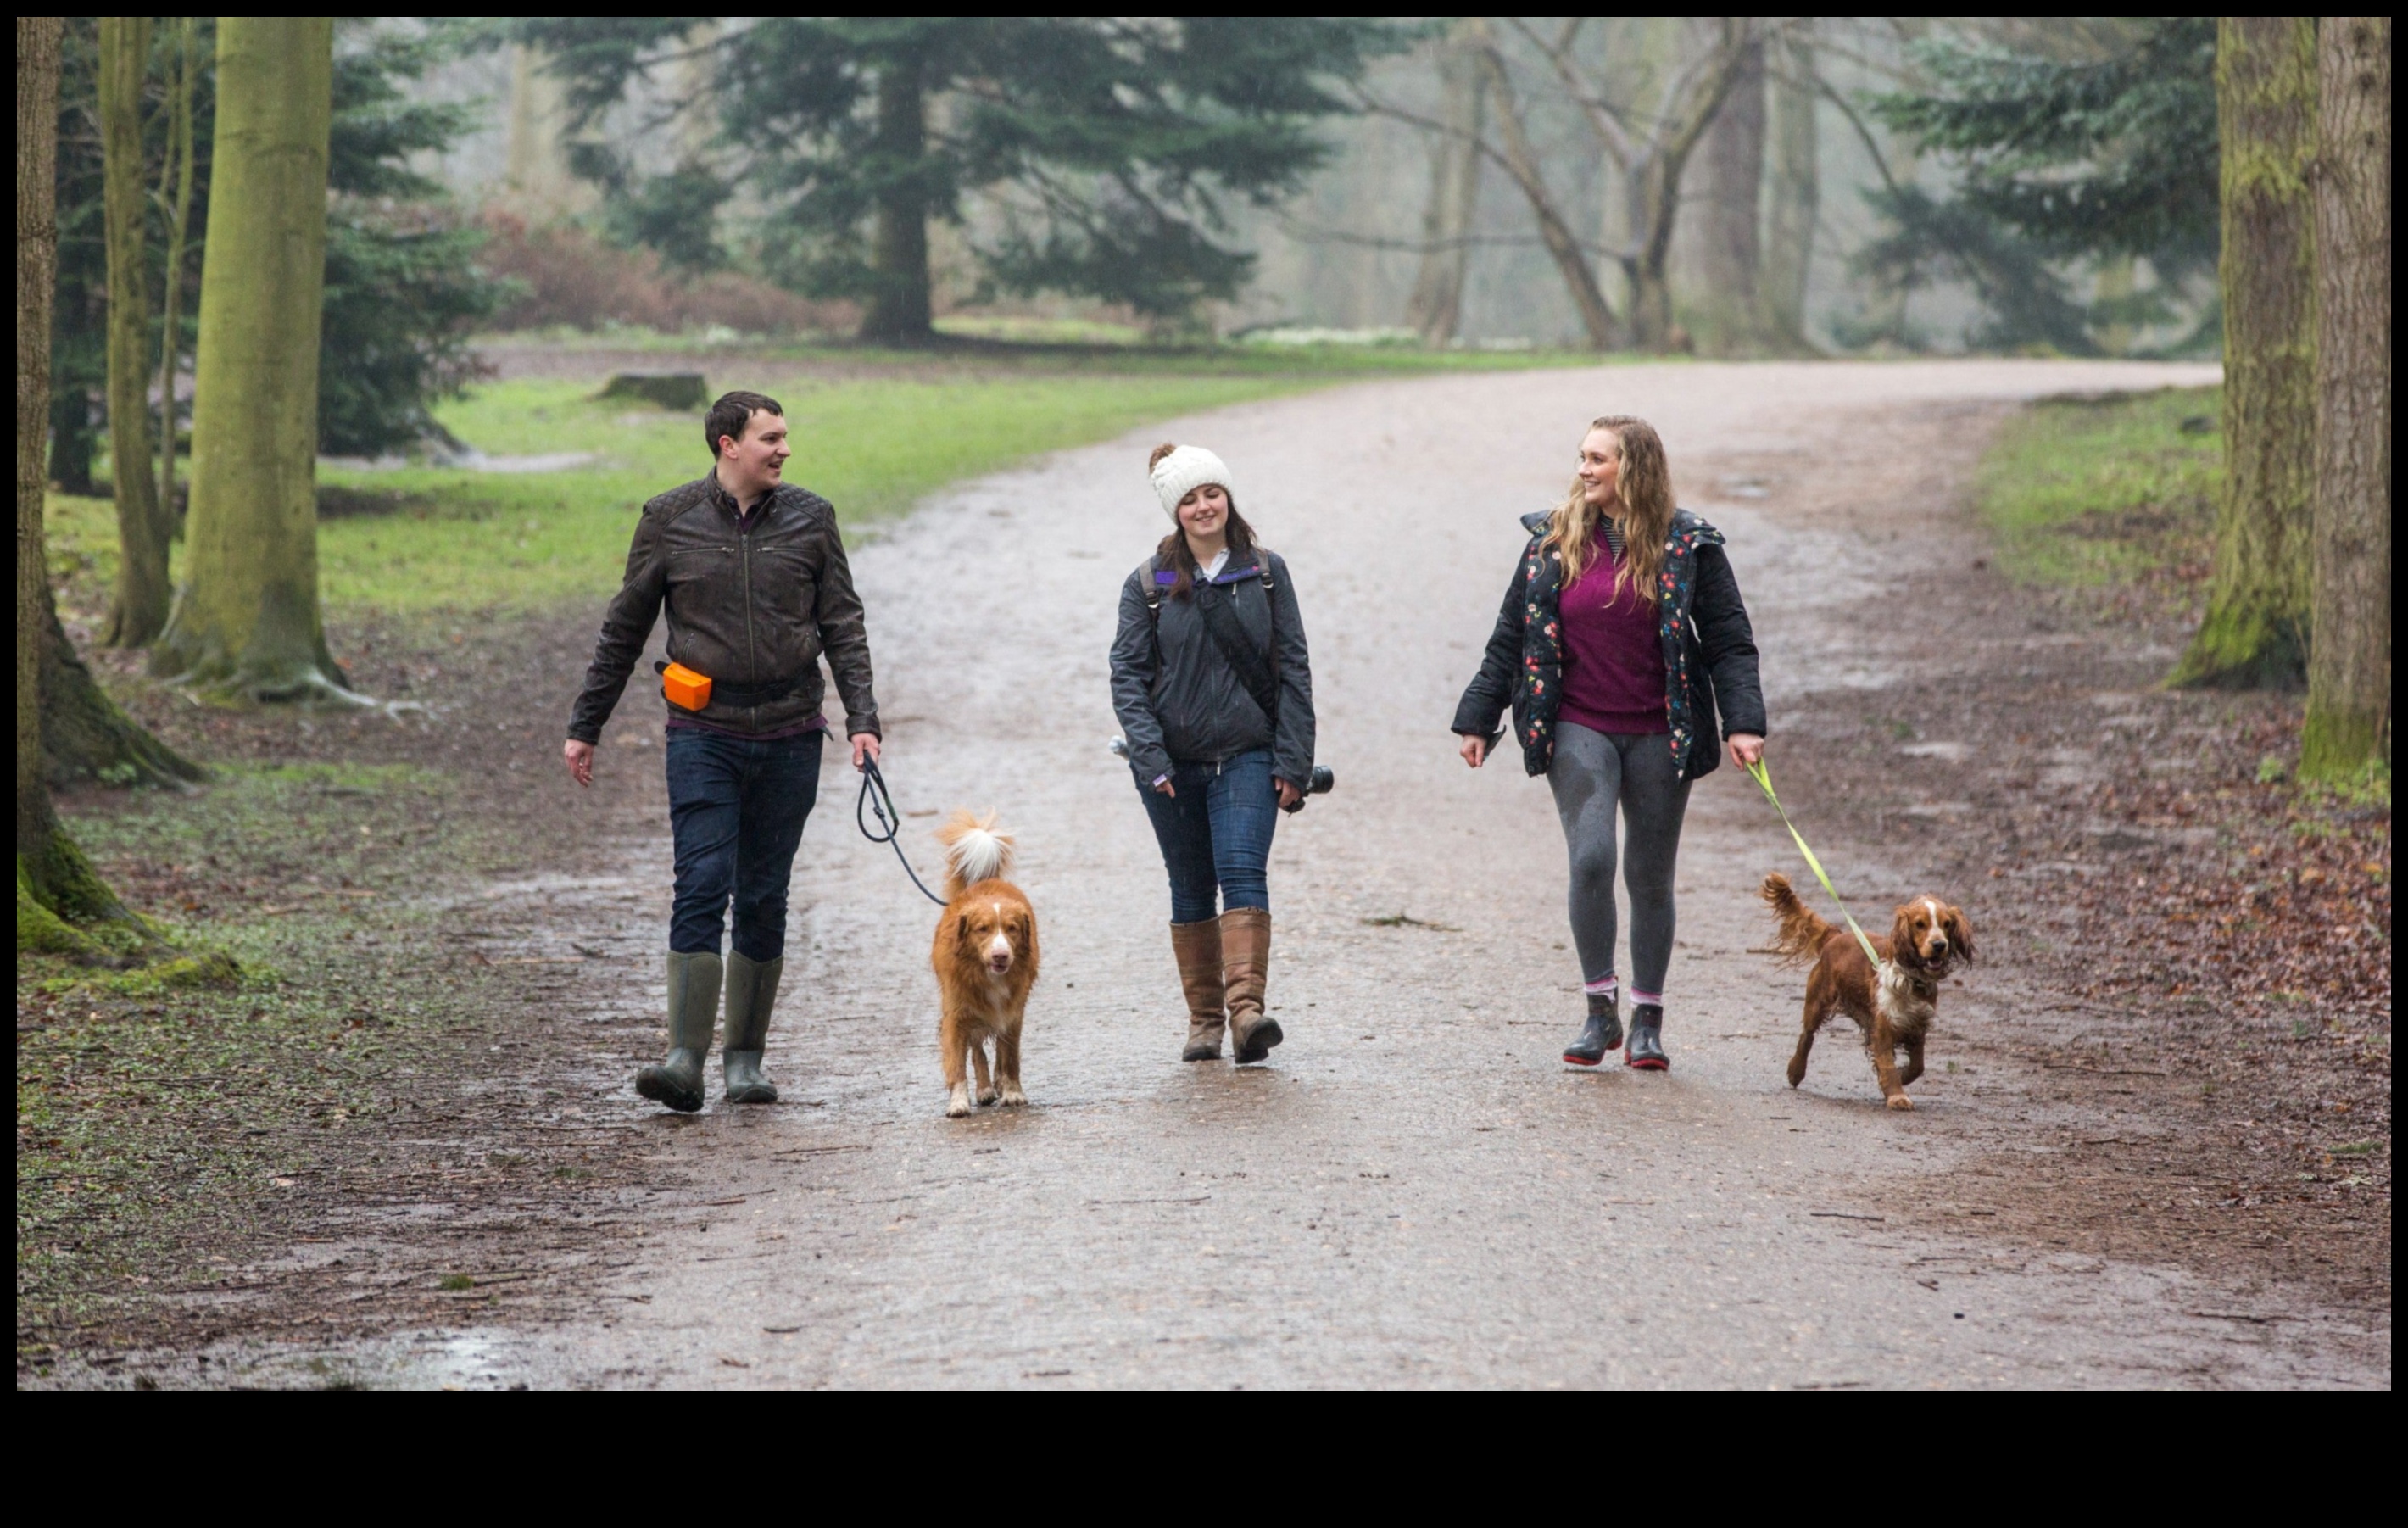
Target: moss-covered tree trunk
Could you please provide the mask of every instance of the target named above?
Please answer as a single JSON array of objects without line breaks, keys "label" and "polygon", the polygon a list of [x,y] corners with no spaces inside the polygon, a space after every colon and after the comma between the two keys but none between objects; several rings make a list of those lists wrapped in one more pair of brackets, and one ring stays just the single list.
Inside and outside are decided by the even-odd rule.
[{"label": "moss-covered tree trunk", "polygon": [[892,343],[924,343],[933,336],[926,193],[916,178],[927,150],[923,62],[915,55],[906,54],[892,60],[880,71],[877,89],[877,135],[872,155],[885,169],[877,194],[871,238],[872,293],[860,330],[862,339]]},{"label": "moss-covered tree trunk", "polygon": [[165,627],[168,610],[168,541],[152,483],[149,421],[150,316],[145,263],[146,191],[140,107],[150,50],[150,18],[102,16],[98,23],[98,114],[104,163],[103,205],[108,306],[106,350],[109,439],[121,553],[114,603],[103,641],[111,646],[147,646]]},{"label": "moss-covered tree trunk", "polygon": [[2315,237],[2310,182],[2316,140],[2315,26],[2311,18],[2227,17],[2218,19],[2216,70],[2222,211],[2221,276],[2225,303],[2223,433],[2226,459],[2207,607],[2200,627],[2171,677],[2175,685],[2286,688],[2304,677],[2311,595],[2310,559],[2315,427]]},{"label": "moss-covered tree trunk", "polygon": [[18,949],[106,959],[110,950],[86,928],[118,935],[118,944],[137,947],[150,934],[93,872],[58,822],[44,776],[41,670],[46,628],[51,622],[44,533],[51,307],[56,269],[55,165],[61,18],[17,18],[17,522],[16,629],[17,732],[16,858]]},{"label": "moss-covered tree trunk", "polygon": [[199,315],[192,471],[184,564],[169,625],[155,649],[154,670],[206,693],[266,700],[351,698],[324,641],[319,599],[314,480],[330,117],[332,22],[330,18],[229,17],[218,25],[215,136]]},{"label": "moss-covered tree trunk", "polygon": [[2372,760],[2388,758],[2391,690],[2391,20],[2386,17],[2324,17],[2318,34],[2320,146],[2315,193],[2317,251],[2317,427],[2314,543],[2314,631],[2300,772],[2311,777],[2344,777]]}]

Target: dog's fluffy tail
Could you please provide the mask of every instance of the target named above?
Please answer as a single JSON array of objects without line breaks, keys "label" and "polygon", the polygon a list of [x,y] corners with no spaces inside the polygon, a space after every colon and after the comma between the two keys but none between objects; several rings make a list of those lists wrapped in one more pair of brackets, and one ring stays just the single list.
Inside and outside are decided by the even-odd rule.
[{"label": "dog's fluffy tail", "polygon": [[1799,900],[1785,876],[1774,872],[1766,876],[1759,892],[1777,918],[1778,929],[1771,947],[1789,962],[1805,962],[1816,958],[1834,927]]},{"label": "dog's fluffy tail", "polygon": [[944,889],[949,900],[957,897],[972,885],[1007,874],[1011,867],[1014,849],[1014,834],[995,829],[996,814],[991,811],[982,817],[961,807],[938,829],[937,837],[944,848],[947,872]]}]

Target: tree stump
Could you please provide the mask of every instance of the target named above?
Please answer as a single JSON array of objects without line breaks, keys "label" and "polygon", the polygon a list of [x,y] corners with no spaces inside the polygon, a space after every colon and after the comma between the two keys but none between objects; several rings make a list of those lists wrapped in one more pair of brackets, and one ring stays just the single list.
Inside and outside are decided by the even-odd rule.
[{"label": "tree stump", "polygon": [[700,409],[709,401],[704,375],[691,372],[630,372],[615,373],[597,396],[597,399],[628,398],[666,410]]}]

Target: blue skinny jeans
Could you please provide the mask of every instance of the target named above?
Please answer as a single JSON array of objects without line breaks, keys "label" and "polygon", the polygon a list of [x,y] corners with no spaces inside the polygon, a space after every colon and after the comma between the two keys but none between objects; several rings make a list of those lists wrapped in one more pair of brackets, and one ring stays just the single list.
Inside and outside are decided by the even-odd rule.
[{"label": "blue skinny jeans", "polygon": [[824,732],[817,730],[781,739],[751,739],[695,728],[673,728],[666,732],[666,773],[674,840],[675,887],[670,936],[671,952],[719,954],[729,904],[734,908],[732,947],[751,960],[768,961],[782,956],[792,866],[819,781]]},{"label": "blue skinny jeans", "polygon": [[1210,921],[1225,909],[1268,908],[1267,861],[1279,814],[1270,750],[1253,750],[1220,763],[1176,763],[1170,778],[1177,796],[1167,796],[1141,782],[1139,788],[1162,850],[1169,884],[1174,923]]}]

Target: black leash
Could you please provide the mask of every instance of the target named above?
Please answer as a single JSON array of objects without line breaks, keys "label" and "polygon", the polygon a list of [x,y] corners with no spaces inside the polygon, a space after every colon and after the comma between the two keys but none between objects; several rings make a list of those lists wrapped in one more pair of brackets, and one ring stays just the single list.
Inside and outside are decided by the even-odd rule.
[{"label": "black leash", "polygon": [[[899,860],[914,886],[927,898],[940,906],[947,905],[944,899],[930,891],[917,875],[897,842],[901,814],[895,809],[891,794],[874,759],[865,757],[862,768],[863,785],[856,804],[856,827],[869,842],[893,845]],[[871,830],[863,816],[863,807],[866,803],[885,829],[883,836]]]}]

